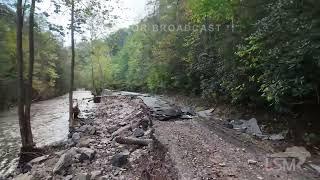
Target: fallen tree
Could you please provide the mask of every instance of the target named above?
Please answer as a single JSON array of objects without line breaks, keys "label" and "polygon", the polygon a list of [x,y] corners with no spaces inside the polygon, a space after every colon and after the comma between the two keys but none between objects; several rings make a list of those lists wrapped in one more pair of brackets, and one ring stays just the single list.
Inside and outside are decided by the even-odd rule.
[{"label": "fallen tree", "polygon": [[147,146],[153,143],[153,140],[151,139],[142,139],[127,137],[116,137],[115,140],[117,143],[121,144],[136,145]]}]

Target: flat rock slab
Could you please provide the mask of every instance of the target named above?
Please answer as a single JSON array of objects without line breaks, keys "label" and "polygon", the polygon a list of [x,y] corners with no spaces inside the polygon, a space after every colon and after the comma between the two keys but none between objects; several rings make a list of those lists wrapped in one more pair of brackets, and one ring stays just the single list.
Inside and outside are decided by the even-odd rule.
[{"label": "flat rock slab", "polygon": [[247,121],[245,120],[234,120],[230,122],[230,124],[232,128],[248,134],[254,135],[258,137],[262,137],[263,135],[261,130],[259,126],[258,125],[257,120],[254,118],[251,119]]},{"label": "flat rock slab", "polygon": [[46,156],[42,156],[34,159],[29,162],[31,165],[35,164],[40,163],[48,159],[49,157],[49,155],[44,155]]},{"label": "flat rock slab", "polygon": [[[151,96],[147,94],[142,94],[133,92],[121,91],[117,92],[113,92],[105,90],[105,95],[108,96],[120,96],[118,95],[125,96],[135,96],[141,99],[144,103],[150,110],[153,116],[159,120],[165,121],[171,119],[178,118],[183,115],[183,112],[180,107],[177,106],[173,104],[171,104],[167,101],[163,100],[161,97],[157,96]],[[187,110],[189,114],[192,111],[188,109]]]},{"label": "flat rock slab", "polygon": [[22,174],[18,175],[16,178],[15,176],[15,180],[31,180],[33,178],[32,175],[28,174]]}]

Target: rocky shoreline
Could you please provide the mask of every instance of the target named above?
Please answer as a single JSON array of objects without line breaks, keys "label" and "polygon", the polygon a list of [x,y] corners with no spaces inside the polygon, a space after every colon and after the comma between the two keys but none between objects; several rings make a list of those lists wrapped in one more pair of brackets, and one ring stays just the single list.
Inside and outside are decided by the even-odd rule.
[{"label": "rocky shoreline", "polygon": [[178,179],[175,170],[164,146],[161,145],[153,135],[152,121],[152,117],[148,108],[140,98],[129,96],[110,96],[102,98],[101,104],[96,104],[90,111],[84,110],[86,117],[79,119],[78,124],[70,134],[67,141],[51,148],[46,155],[34,159],[28,163],[22,168],[24,173],[17,173],[7,179],[28,180],[38,179],[53,180],[69,180],[74,179],[79,180],[130,179],[148,179],[152,178],[169,179]]}]

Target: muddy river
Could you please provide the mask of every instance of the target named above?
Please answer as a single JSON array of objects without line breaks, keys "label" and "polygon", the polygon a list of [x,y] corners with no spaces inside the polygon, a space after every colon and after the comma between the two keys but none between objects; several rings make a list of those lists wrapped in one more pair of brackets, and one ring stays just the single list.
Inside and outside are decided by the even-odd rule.
[{"label": "muddy river", "polygon": [[[31,120],[34,140],[39,147],[63,140],[67,138],[68,130],[68,95],[65,95],[52,99],[35,103],[32,105]],[[18,160],[18,155],[20,148],[20,141],[19,126],[17,112],[16,108],[13,108],[8,111],[0,113],[0,176],[9,173],[15,166]],[[86,104],[86,109],[88,106],[88,98],[92,97],[90,91],[75,91],[74,96],[78,101],[80,108]]]}]

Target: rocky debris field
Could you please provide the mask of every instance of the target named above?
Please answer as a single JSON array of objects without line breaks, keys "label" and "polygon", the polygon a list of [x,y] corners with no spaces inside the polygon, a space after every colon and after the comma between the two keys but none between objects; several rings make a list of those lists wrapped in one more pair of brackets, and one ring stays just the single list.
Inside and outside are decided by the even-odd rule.
[{"label": "rocky debris field", "polygon": [[67,180],[71,179],[80,180],[99,179],[103,180],[120,179],[126,180],[133,179],[177,179],[176,172],[165,147],[160,144],[153,135],[152,120],[148,109],[139,98],[120,96],[109,97],[103,98],[101,103],[96,105],[90,111],[84,110],[87,115],[85,119],[80,119],[73,132],[69,134],[69,139],[59,147],[59,151],[56,150],[44,156],[34,159],[26,165],[30,171],[24,174],[17,175],[14,179],[21,180],[35,179],[58,180]]},{"label": "rocky debris field", "polygon": [[[93,105],[88,102],[89,110],[81,109],[83,117],[79,119],[78,124],[70,134],[67,141],[52,149],[44,156],[38,157],[25,165],[26,173],[16,175],[14,179],[26,180],[33,179],[59,180],[70,179],[80,180],[99,179],[118,179],[129,180],[133,179],[152,180],[178,180],[226,179],[271,180],[278,179],[282,180],[293,179],[301,180],[308,179],[319,179],[319,166],[310,162],[314,160],[313,156],[306,148],[297,146],[289,147],[284,151],[277,151],[270,145],[270,135],[265,135],[260,128],[256,119],[244,120],[234,120],[224,121],[214,113],[214,109],[196,112],[195,108],[185,107],[180,107],[159,97],[154,97],[144,94],[124,92],[110,93],[103,97],[101,103]],[[274,137],[271,140],[283,140],[283,138]]]}]

